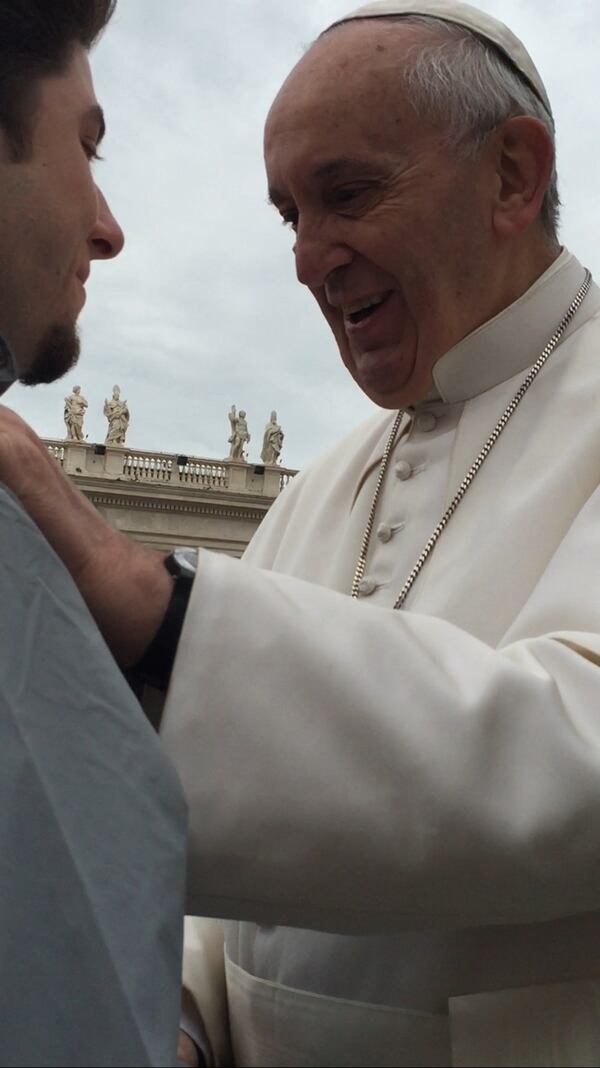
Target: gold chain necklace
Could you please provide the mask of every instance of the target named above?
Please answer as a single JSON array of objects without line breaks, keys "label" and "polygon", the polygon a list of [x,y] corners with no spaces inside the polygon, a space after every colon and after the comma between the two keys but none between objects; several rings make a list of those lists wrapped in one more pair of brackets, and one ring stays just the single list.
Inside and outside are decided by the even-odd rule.
[{"label": "gold chain necklace", "polygon": [[[535,379],[560,341],[564,333],[589,291],[592,280],[591,273],[586,269],[584,280],[563,318],[540,355],[527,374],[513,398],[509,403],[463,479],[456,494],[432,533],[408,575],[393,607],[397,610],[402,608],[411,589],[449,522],[503,431]],[[367,558],[379,497],[385,478],[390,456],[395,444],[399,428],[405,412],[402,408],[397,414],[385,447],[369,515],[351,588],[351,596],[358,599],[360,592],[360,584],[364,576]]]}]

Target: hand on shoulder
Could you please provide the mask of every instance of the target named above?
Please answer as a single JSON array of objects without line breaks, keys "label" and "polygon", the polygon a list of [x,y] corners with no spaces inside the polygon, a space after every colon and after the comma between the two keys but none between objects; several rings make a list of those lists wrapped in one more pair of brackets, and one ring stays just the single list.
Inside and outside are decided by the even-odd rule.
[{"label": "hand on shoulder", "polygon": [[64,474],[47,448],[27,423],[11,410],[0,405],[0,480],[17,498],[69,570],[117,661],[126,668],[138,661],[156,633],[167,607],[172,589],[172,582],[163,564],[163,554],[146,549],[112,527]]}]

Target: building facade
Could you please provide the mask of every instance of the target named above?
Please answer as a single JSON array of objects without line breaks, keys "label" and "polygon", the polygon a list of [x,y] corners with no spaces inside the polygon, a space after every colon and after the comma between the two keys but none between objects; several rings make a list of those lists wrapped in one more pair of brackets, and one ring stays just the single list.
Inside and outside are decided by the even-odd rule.
[{"label": "building facade", "polygon": [[152,453],[119,446],[94,445],[84,441],[46,439],[46,445],[64,471],[109,522],[148,547],[168,551],[178,546],[200,546],[239,557],[279,493],[297,472],[287,468],[229,460],[222,461],[156,452]]}]

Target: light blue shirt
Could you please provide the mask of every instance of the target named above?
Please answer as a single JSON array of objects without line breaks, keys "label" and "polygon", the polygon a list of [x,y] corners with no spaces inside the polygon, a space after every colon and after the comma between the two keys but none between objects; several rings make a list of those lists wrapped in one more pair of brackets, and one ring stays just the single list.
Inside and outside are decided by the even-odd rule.
[{"label": "light blue shirt", "polygon": [[174,1064],[180,1001],[181,949],[187,813],[179,784],[140,708],[119,671],[70,576],[33,523],[9,493],[0,489],[0,1065],[114,1066]]}]

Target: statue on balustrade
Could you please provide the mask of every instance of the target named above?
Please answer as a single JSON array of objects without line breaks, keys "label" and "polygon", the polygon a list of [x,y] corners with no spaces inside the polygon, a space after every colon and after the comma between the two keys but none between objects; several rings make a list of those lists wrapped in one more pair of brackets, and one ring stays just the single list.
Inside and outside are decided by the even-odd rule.
[{"label": "statue on balustrade", "polygon": [[235,405],[232,405],[231,409],[228,415],[231,427],[231,434],[227,441],[230,445],[229,459],[235,460],[243,462],[247,462],[244,452],[244,448],[251,438],[246,421],[246,412],[242,409],[237,414]]},{"label": "statue on balustrade", "polygon": [[261,459],[265,465],[273,465],[278,463],[282,447],[284,436],[282,429],[277,422],[277,412],[272,410],[269,423],[266,425],[263,438],[263,446],[261,454]]},{"label": "statue on balustrade", "polygon": [[84,441],[83,426],[85,412],[88,406],[88,402],[81,393],[81,386],[75,385],[72,390],[71,394],[65,397],[64,416],[64,420],[67,432],[67,440],[80,441]]},{"label": "statue on balustrade", "polygon": [[105,441],[106,445],[124,445],[130,418],[130,414],[126,400],[121,400],[120,393],[120,386],[114,385],[112,397],[110,400],[106,399],[104,405],[104,414],[108,421],[108,429]]}]

